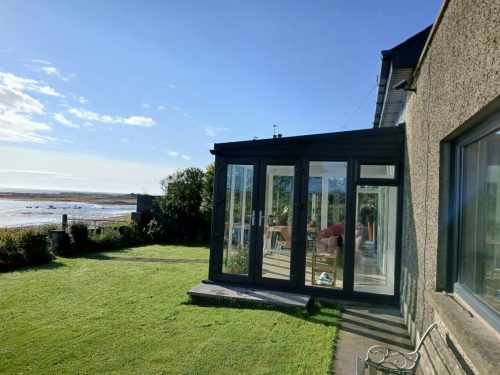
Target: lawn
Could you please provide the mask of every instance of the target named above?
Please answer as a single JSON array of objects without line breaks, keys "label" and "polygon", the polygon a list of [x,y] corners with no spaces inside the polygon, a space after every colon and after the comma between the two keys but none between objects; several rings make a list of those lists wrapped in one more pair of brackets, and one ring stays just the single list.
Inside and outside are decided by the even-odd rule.
[{"label": "lawn", "polygon": [[[117,374],[137,373],[146,374],[326,374],[330,372],[333,346],[340,314],[337,309],[322,307],[313,313],[215,306],[200,306],[192,303],[185,292],[206,277],[208,264],[144,262],[133,258],[166,258],[208,259],[208,248],[198,247],[146,246],[82,258],[59,258],[52,264],[0,274],[0,373]],[[120,257],[120,260],[106,257]]]}]

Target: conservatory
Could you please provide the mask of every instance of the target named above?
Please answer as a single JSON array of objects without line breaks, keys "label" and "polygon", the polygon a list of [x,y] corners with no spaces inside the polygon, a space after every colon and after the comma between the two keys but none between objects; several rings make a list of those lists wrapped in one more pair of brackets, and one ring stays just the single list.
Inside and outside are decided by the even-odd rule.
[{"label": "conservatory", "polygon": [[226,283],[307,293],[313,295],[343,298],[399,301],[399,292],[401,217],[401,183],[404,149],[404,127],[394,127],[292,137],[276,137],[271,139],[215,144],[213,152],[216,164],[209,273],[209,282]]}]

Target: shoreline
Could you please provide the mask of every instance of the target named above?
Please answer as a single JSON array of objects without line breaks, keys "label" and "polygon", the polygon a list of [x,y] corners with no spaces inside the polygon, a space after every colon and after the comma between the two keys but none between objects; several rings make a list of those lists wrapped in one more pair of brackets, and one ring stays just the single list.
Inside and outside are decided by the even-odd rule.
[{"label": "shoreline", "polygon": [[69,192],[55,193],[26,193],[6,192],[4,193],[0,193],[0,200],[31,201],[48,201],[71,202],[78,202],[94,204],[117,205],[136,205],[137,199],[136,195],[132,194],[116,194],[90,193],[73,193]]}]

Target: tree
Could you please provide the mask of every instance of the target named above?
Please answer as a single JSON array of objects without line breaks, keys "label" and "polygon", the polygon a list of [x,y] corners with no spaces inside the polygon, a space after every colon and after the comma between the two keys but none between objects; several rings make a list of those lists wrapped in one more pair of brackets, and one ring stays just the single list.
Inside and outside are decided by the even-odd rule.
[{"label": "tree", "polygon": [[165,217],[165,229],[167,238],[174,239],[181,239],[194,241],[208,239],[209,235],[211,211],[211,197],[213,189],[213,172],[214,168],[209,165],[206,173],[201,169],[192,167],[177,171],[173,174],[162,179],[160,183],[164,195],[156,199],[156,204]]},{"label": "tree", "polygon": [[201,211],[206,220],[210,223],[211,219],[213,199],[213,190],[215,171],[215,165],[213,162],[206,167],[203,182],[202,198],[201,207]]}]

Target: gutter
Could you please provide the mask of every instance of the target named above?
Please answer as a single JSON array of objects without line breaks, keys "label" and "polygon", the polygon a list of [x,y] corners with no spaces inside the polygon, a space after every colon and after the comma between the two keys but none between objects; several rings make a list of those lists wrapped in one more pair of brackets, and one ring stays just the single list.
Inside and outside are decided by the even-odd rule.
[{"label": "gutter", "polygon": [[440,10],[434,23],[431,29],[430,33],[424,46],[423,52],[422,52],[416,67],[415,68],[413,73],[412,78],[408,85],[409,88],[416,89],[415,85],[420,73],[421,68],[429,50],[432,44],[432,42],[446,11],[451,0],[444,0],[441,6]]}]

